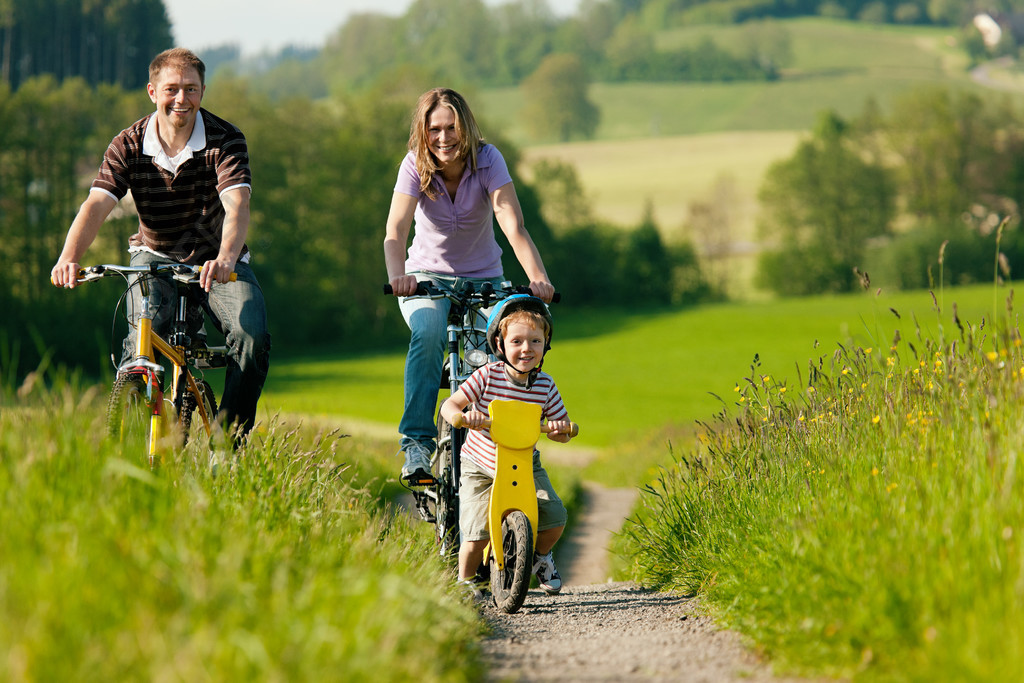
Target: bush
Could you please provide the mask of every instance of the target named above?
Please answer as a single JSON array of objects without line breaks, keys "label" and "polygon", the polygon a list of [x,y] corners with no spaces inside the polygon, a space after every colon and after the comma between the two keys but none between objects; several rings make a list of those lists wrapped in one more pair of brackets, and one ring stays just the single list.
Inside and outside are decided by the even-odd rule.
[{"label": "bush", "polygon": [[[952,225],[928,224],[897,236],[868,250],[863,268],[871,275],[873,284],[886,288],[907,289],[969,284],[991,281],[995,275],[996,234],[985,235],[961,223]],[[1005,246],[1015,247],[1015,242],[1009,242]]]}]

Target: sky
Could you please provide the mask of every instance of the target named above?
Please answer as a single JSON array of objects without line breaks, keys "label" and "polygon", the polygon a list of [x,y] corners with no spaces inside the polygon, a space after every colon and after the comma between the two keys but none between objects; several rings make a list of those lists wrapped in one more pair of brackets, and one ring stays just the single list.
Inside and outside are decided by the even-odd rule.
[{"label": "sky", "polygon": [[[344,23],[350,14],[370,11],[395,16],[403,15],[414,0],[164,0],[176,45],[196,50],[227,44],[240,44],[243,56],[252,56],[266,51],[275,52],[288,45],[318,48]],[[568,16],[575,12],[581,0],[547,0],[555,15]],[[484,0],[491,5],[502,4],[501,0]]]}]

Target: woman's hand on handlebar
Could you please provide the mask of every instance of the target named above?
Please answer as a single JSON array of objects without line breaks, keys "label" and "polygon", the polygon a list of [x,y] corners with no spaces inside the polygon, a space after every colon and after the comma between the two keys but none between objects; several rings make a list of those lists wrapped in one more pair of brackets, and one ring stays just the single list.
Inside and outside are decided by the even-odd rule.
[{"label": "woman's hand on handlebar", "polygon": [[401,275],[390,279],[389,283],[393,294],[400,297],[411,296],[415,294],[417,289],[418,283],[415,275]]},{"label": "woman's hand on handlebar", "polygon": [[536,296],[546,303],[551,303],[555,293],[555,288],[549,281],[535,281],[530,282],[529,288],[535,297]]}]

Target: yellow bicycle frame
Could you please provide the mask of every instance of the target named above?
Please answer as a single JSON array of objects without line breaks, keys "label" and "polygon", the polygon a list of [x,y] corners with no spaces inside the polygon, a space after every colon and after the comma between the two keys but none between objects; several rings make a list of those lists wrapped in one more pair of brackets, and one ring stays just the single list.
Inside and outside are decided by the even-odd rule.
[{"label": "yellow bicycle frame", "polygon": [[540,434],[542,405],[510,400],[494,400],[487,406],[491,420],[490,435],[497,448],[496,471],[488,508],[488,527],[491,551],[500,570],[504,570],[504,553],[501,527],[504,517],[513,510],[520,510],[526,515],[532,525],[534,546],[531,551],[535,550],[538,521],[538,507],[533,472],[533,453]]}]

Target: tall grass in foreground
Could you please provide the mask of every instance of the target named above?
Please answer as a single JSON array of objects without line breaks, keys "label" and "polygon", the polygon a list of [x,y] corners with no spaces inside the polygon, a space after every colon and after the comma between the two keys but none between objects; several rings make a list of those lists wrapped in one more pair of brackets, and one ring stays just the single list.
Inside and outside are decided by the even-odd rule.
[{"label": "tall grass in foreground", "polygon": [[186,680],[190,681],[397,680],[465,681],[478,679],[482,670],[474,641],[480,628],[474,610],[453,592],[451,576],[436,556],[429,529],[379,506],[376,498],[349,481],[344,459],[360,457],[347,439],[313,438],[273,425],[213,472],[206,449],[187,450],[151,472],[139,451],[122,451],[102,437],[101,395],[68,388],[14,404],[11,395],[0,402],[0,500],[0,679],[43,681]]},{"label": "tall grass in foreground", "polygon": [[725,410],[704,426],[694,451],[677,457],[645,491],[643,505],[627,529],[626,543],[635,553],[632,575],[651,586],[679,588],[703,595],[724,624],[744,631],[782,667],[867,680],[1024,681],[1024,419],[1024,351],[1016,324],[997,331],[991,324],[966,325],[953,308],[951,337],[882,341],[873,347],[843,346],[810,363],[806,377],[788,385],[761,375],[755,363],[747,380],[736,388],[736,410]]}]

